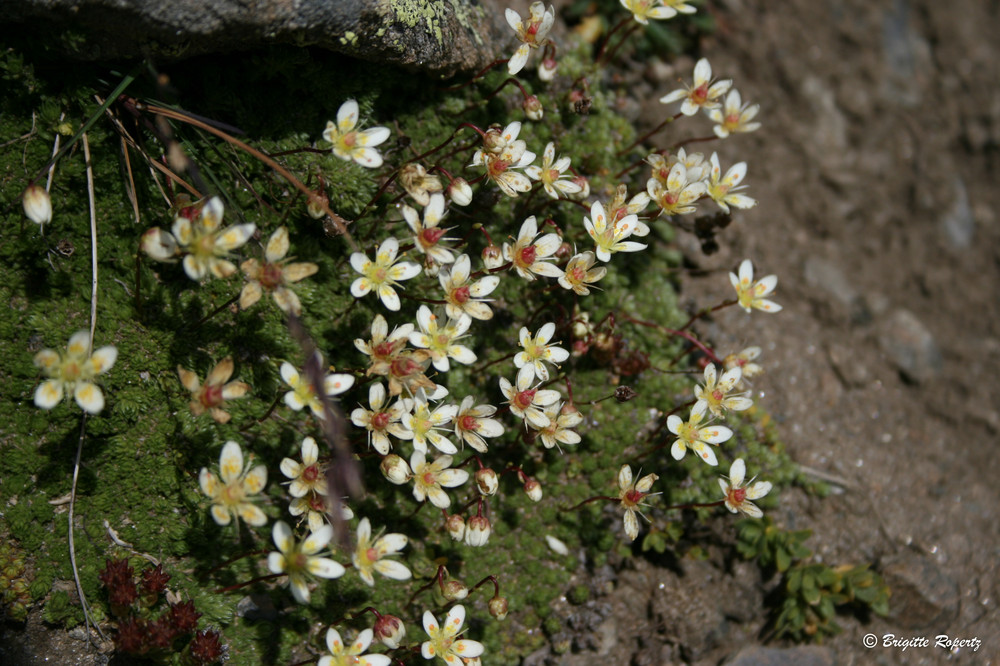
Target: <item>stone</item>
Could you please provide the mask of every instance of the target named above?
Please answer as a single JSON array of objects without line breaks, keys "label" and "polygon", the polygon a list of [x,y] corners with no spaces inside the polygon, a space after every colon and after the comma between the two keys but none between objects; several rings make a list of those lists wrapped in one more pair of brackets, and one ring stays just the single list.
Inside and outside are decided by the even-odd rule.
[{"label": "stone", "polygon": [[268,622],[274,622],[278,617],[278,612],[272,600],[268,595],[260,594],[252,594],[242,598],[237,604],[236,611],[236,615],[243,618],[248,621],[253,622],[261,621]]},{"label": "stone", "polygon": [[819,646],[798,646],[787,648],[770,648],[758,646],[753,646],[743,649],[728,661],[724,662],[725,666],[832,666],[836,663],[835,656],[830,648]]},{"label": "stone", "polygon": [[953,205],[941,219],[940,224],[950,245],[957,250],[967,249],[971,246],[975,228],[975,219],[970,204],[966,187],[962,179],[956,177],[954,182],[955,198]]},{"label": "stone", "polygon": [[891,362],[899,371],[906,380],[915,383],[926,382],[936,377],[941,371],[943,362],[940,350],[932,333],[913,313],[905,309],[896,309],[879,326],[878,340],[881,348]]},{"label": "stone", "polygon": [[285,0],[263,0],[251,3],[239,0],[12,0],[4,3],[5,20],[56,38],[50,40],[52,46],[72,57],[89,60],[147,56],[162,60],[174,60],[203,54],[246,50],[278,43],[321,47],[365,60],[390,64],[439,75],[476,71],[493,61],[514,39],[514,33],[505,22],[503,8],[491,0]]},{"label": "stone", "polygon": [[889,620],[906,630],[931,630],[942,634],[959,615],[961,596],[958,584],[944,573],[933,561],[918,553],[906,550],[901,556],[885,566],[882,574],[891,591]]}]

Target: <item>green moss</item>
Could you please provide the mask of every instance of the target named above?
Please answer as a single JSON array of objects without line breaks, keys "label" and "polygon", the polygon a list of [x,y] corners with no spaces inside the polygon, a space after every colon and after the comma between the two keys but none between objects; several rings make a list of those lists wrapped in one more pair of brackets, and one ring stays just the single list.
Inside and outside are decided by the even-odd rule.
[{"label": "green moss", "polygon": [[[619,338],[619,348],[606,356],[592,352],[564,363],[576,402],[587,417],[580,444],[551,450],[524,442],[512,426],[482,459],[499,471],[516,464],[544,485],[544,501],[532,503],[511,473],[488,506],[494,530],[485,549],[452,542],[441,529],[441,513],[426,505],[417,511],[408,488],[386,487],[362,431],[349,430],[369,492],[352,507],[379,527],[411,537],[404,558],[415,577],[408,585],[381,580],[371,589],[352,572],[315,590],[310,605],[296,605],[275,580],[234,587],[265,575],[271,528],[220,527],[211,520],[196,480],[202,467],[215,468],[224,441],[235,440],[271,470],[261,506],[270,520],[290,519],[279,467],[284,456],[297,457],[301,438],[318,434],[317,422],[282,405],[281,361],[302,367],[304,353],[288,334],[283,317],[267,298],[246,313],[224,307],[240,292],[238,279],[192,283],[179,266],[136,259],[140,235],[152,226],[170,227],[172,215],[137,152],[130,153],[141,217],[137,225],[123,185],[119,138],[110,125],[99,121],[89,133],[97,197],[99,276],[96,345],[114,344],[120,352],[114,369],[100,378],[108,408],[86,421],[74,524],[82,587],[96,614],[108,616],[108,598],[97,577],[108,558],[145,553],[163,561],[179,596],[195,600],[203,626],[220,627],[234,663],[294,663],[311,658],[303,645],[323,646],[315,628],[371,605],[404,618],[417,642],[420,611],[428,607],[442,617],[444,601],[432,588],[408,604],[411,593],[433,579],[439,565],[470,586],[495,574],[512,613],[504,623],[488,619],[489,583],[468,598],[470,634],[487,645],[489,663],[514,664],[563,630],[549,603],[562,593],[578,604],[590,597],[586,586],[570,587],[573,574],[608,563],[621,546],[621,510],[606,502],[565,510],[595,495],[617,496],[617,470],[664,441],[649,434],[664,415],[690,399],[692,381],[673,365],[683,348],[678,340],[623,316],[675,327],[687,319],[678,306],[674,275],[680,259],[665,223],[654,224],[647,252],[616,258],[599,291],[584,299],[507,276],[495,294],[496,318],[471,330],[479,363],[443,374],[456,401],[467,395],[501,405],[497,376],[515,376],[507,357],[521,328],[555,321],[563,344],[570,345],[574,304],[596,324],[615,312],[617,324],[599,323],[599,331]],[[13,315],[0,319],[0,375],[8,398],[0,403],[0,534],[10,533],[33,560],[30,595],[50,622],[72,625],[82,620],[71,581],[66,504],[81,427],[81,412],[70,400],[45,413],[31,405],[40,377],[31,360],[38,349],[64,347],[70,334],[89,326],[91,265],[86,173],[77,150],[58,163],[52,193],[55,217],[44,233],[21,217],[19,198],[29,178],[47,162],[59,123],[79,129],[96,107],[92,97],[117,83],[107,71],[53,62],[12,48],[0,55],[0,137],[24,137],[0,156],[0,220],[8,231],[0,247],[0,259],[8,269],[0,297]],[[445,94],[423,79],[305,49],[286,48],[189,61],[168,71],[181,106],[243,129],[246,141],[272,155],[315,143],[345,98],[358,99],[362,126],[391,125],[395,138],[383,146],[389,164],[433,148],[448,138],[462,121],[485,127],[521,119],[518,91],[483,100],[506,76],[500,71],[461,91]],[[348,245],[306,214],[304,199],[274,172],[213,137],[178,122],[172,130],[210,190],[225,198],[226,220],[253,222],[261,232],[261,244],[282,223],[291,231],[292,256],[319,265],[318,273],[296,287],[304,308],[303,322],[332,366],[363,377],[366,361],[350,341],[367,337],[374,313],[386,314],[390,328],[410,321],[416,305],[406,300],[403,313],[387,313],[372,296],[352,298]],[[590,115],[574,115],[559,85],[538,90],[546,106],[545,122],[524,124],[521,135],[538,154],[549,141],[590,174],[593,191],[605,199],[629,159],[617,153],[635,138],[634,128],[615,112],[614,95],[594,81]],[[394,206],[402,191],[393,184],[369,206],[380,184],[377,174],[323,151],[282,155],[281,164],[330,196],[330,207],[351,221],[350,233],[365,250],[386,236],[410,237]],[[563,202],[541,206],[542,195],[500,199],[488,183],[472,207],[450,210],[447,221],[473,257],[486,245],[474,224],[487,228],[499,244],[515,235],[528,214],[550,219],[569,244],[590,247],[578,206]],[[251,384],[249,397],[226,404],[233,419],[226,425],[191,415],[176,367],[192,370],[202,379],[227,355],[235,360],[234,378]],[[691,458],[678,465],[663,447],[642,460],[643,470],[658,470],[665,501],[702,501],[717,494],[716,471]],[[780,485],[799,481],[764,414],[745,419],[730,453],[742,452]],[[249,622],[235,613],[240,599],[251,593],[269,595],[281,615],[281,623]],[[454,175],[477,176],[466,168],[477,136],[463,129],[438,163]],[[404,284],[407,296],[439,299],[438,280],[424,275]],[[599,401],[623,383],[639,393],[631,402]],[[128,93],[151,98],[167,94],[142,77]],[[367,400],[367,385],[362,382],[342,402],[346,411]],[[434,22],[416,3],[396,2],[413,21]],[[550,552],[543,536],[557,536],[575,555],[569,558]],[[133,129],[156,160],[161,155],[157,140],[144,129]],[[627,375],[624,360],[646,354],[650,366]],[[565,71],[583,70],[584,51],[566,54]],[[469,487],[453,492],[456,504],[473,497]],[[346,622],[354,630],[371,625],[368,616]],[[256,240],[237,259],[261,254]],[[655,499],[649,516],[664,522]],[[259,421],[277,401],[277,417]],[[338,551],[333,558],[347,563],[351,553]],[[352,77],[330,75],[351,66]]]}]

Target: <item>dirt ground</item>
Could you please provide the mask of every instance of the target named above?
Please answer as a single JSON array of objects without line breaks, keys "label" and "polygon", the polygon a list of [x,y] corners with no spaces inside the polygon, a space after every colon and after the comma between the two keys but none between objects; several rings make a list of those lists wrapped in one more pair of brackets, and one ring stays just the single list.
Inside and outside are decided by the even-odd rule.
[{"label": "dirt ground", "polygon": [[[776,417],[782,437],[795,461],[834,482],[836,494],[823,500],[786,492],[773,516],[784,527],[814,530],[810,545],[826,563],[873,561],[893,586],[892,617],[864,623],[845,617],[842,632],[822,649],[784,652],[781,662],[764,659],[738,663],[930,664],[947,663],[990,664],[1000,660],[1000,619],[997,615],[998,489],[996,482],[1000,354],[997,284],[1000,280],[996,175],[1000,137],[1000,4],[980,1],[861,0],[733,0],[710,4],[721,30],[700,46],[718,76],[734,79],[745,100],[760,103],[762,129],[719,147],[726,157],[748,161],[750,192],[760,203],[723,233],[720,253],[706,258],[692,240],[685,256],[709,276],[688,279],[686,295],[700,303],[715,302],[729,288],[725,273],[749,256],[760,275],[777,273],[780,315],[726,311],[702,329],[725,351],[760,344],[767,374],[754,385],[762,405]],[[678,587],[674,575],[642,564],[620,576],[605,616],[613,616],[619,654],[632,652],[632,664],[690,663],[713,664],[760,640],[760,618],[748,618],[739,598],[759,599],[760,590],[737,569],[711,585]],[[639,63],[634,96],[643,101],[641,119],[651,127],[665,116],[658,97],[673,89],[676,78],[691,79],[692,59],[668,63]],[[934,648],[937,636],[981,639],[979,651]],[[930,639],[931,647],[902,649],[882,646],[885,635]],[[871,633],[879,640],[874,649],[863,648],[863,635]],[[565,664],[608,663],[580,655]],[[710,565],[690,579],[719,574]],[[659,626],[636,624],[647,613]]]}]

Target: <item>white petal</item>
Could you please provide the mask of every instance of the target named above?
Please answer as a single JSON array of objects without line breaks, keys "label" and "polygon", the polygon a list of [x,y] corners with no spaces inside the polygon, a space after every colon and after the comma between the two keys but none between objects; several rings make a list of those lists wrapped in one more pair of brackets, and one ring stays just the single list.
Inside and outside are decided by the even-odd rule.
[{"label": "white petal", "polygon": [[313,575],[327,579],[332,579],[341,577],[345,572],[345,568],[340,564],[328,558],[323,558],[309,557],[307,568]]}]

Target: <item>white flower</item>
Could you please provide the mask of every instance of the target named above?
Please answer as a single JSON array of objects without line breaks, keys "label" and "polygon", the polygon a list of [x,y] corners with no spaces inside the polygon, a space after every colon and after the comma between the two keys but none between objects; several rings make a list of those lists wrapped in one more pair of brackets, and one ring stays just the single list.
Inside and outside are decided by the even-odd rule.
[{"label": "white flower", "polygon": [[514,245],[503,243],[503,255],[505,260],[511,262],[514,269],[520,276],[527,280],[534,280],[536,275],[557,278],[563,276],[563,271],[553,264],[549,262],[555,259],[554,255],[562,242],[557,233],[549,233],[544,235],[536,241],[535,238],[538,234],[537,225],[535,216],[530,216],[523,222]]},{"label": "white flower", "polygon": [[410,466],[414,483],[413,493],[414,497],[419,503],[427,499],[435,506],[442,509],[447,509],[451,503],[450,497],[444,492],[443,487],[456,487],[465,483],[469,477],[469,472],[459,469],[449,469],[453,460],[451,456],[447,455],[440,456],[431,463],[427,463],[424,453],[414,450],[410,460]]},{"label": "white flower", "polygon": [[722,177],[721,168],[717,155],[714,151],[711,157],[711,167],[710,178],[707,189],[708,196],[728,214],[731,206],[742,209],[750,208],[756,205],[756,200],[739,192],[747,187],[739,184],[746,175],[747,167],[745,161],[733,165]]},{"label": "white flower", "polygon": [[630,540],[634,540],[638,535],[638,522],[636,514],[646,517],[640,512],[638,507],[644,504],[643,499],[651,494],[648,493],[653,483],[659,478],[657,474],[649,474],[634,482],[631,470],[628,465],[622,465],[618,474],[619,496],[620,503],[624,510],[624,529]]},{"label": "white flower", "polygon": [[718,138],[725,138],[734,133],[748,133],[760,128],[760,122],[752,122],[759,112],[759,105],[742,104],[740,93],[734,89],[727,96],[722,110],[716,109],[709,110],[709,115],[713,122],[717,123],[713,129]]},{"label": "white flower", "polygon": [[[522,327],[519,332],[519,343],[523,350],[515,355],[513,360],[515,365],[519,370],[517,381],[518,385],[529,384],[536,377],[542,381],[547,381],[549,377],[549,372],[545,362],[550,363],[557,366],[569,358],[569,352],[563,348],[548,344],[555,331],[555,323],[549,322],[542,326],[533,338],[526,327]],[[522,382],[522,374],[525,378]]]},{"label": "white flower", "polygon": [[[292,390],[286,393],[284,397],[284,402],[295,411],[299,411],[308,406],[314,415],[321,420],[325,418],[321,401],[316,393],[314,386],[299,374],[298,370],[288,362],[283,362],[280,368],[280,374],[283,380]],[[323,389],[326,396],[338,395],[350,389],[355,380],[352,375],[344,374],[329,374],[324,379]],[[322,357],[319,364],[322,365]]]},{"label": "white flower", "polygon": [[590,291],[590,284],[602,279],[607,274],[607,268],[601,266],[593,269],[597,257],[591,250],[575,255],[568,261],[563,275],[557,280],[561,286],[574,292],[579,295],[588,295]]},{"label": "white flower", "polygon": [[742,378],[742,370],[737,367],[725,371],[719,379],[715,364],[709,363],[704,369],[705,386],[697,385],[694,390],[696,401],[692,411],[711,411],[715,416],[722,417],[725,410],[742,411],[752,407],[752,400],[744,394],[738,394],[730,395],[740,383]]},{"label": "white flower", "polygon": [[753,280],[753,264],[748,258],[739,265],[738,276],[730,272],[729,277],[732,285],[737,293],[739,305],[748,313],[755,309],[770,313],[775,313],[781,310],[782,306],[763,297],[770,295],[775,289],[778,279],[776,275],[769,275],[755,282]]},{"label": "white flower", "polygon": [[396,533],[387,534],[377,537],[373,542],[371,534],[371,527],[368,518],[362,518],[357,529],[357,544],[352,560],[355,568],[364,582],[370,586],[374,586],[373,571],[393,580],[408,580],[412,574],[406,566],[396,560],[384,559],[398,554],[407,544],[408,540],[405,535]]},{"label": "white flower", "polygon": [[[198,208],[185,208],[175,219],[172,232],[180,253],[184,254],[183,264],[186,274],[193,280],[201,280],[210,273],[219,278],[228,277],[236,271],[236,266],[224,258],[231,251],[244,245],[255,234],[256,228],[252,223],[234,225],[221,230],[224,207],[221,198],[212,197]],[[160,260],[162,256],[171,255],[171,242],[164,238],[165,232],[154,228],[144,235],[142,246],[152,258]],[[186,216],[198,214],[197,219],[193,220]]]},{"label": "white flower", "polygon": [[417,320],[420,330],[410,334],[409,340],[414,347],[428,349],[434,366],[439,372],[447,372],[450,368],[449,358],[465,365],[473,364],[478,358],[469,348],[455,342],[465,336],[471,324],[471,318],[463,313],[456,319],[449,318],[445,325],[441,327],[437,316],[425,305],[421,305],[417,312]]},{"label": "white flower", "polygon": [[[675,0],[633,0],[620,0],[622,6],[632,13],[635,20],[641,24],[646,25],[649,19],[658,20],[663,20],[675,17],[679,13],[695,13],[695,8],[682,2],[677,2]],[[669,6],[676,3],[677,7]]]},{"label": "white flower", "polygon": [[701,423],[707,409],[707,403],[698,402],[694,407],[688,421],[683,421],[678,415],[669,415],[667,423],[668,429],[678,437],[671,446],[671,454],[675,460],[682,460],[688,448],[692,449],[708,464],[714,466],[718,464],[715,453],[708,444],[717,445],[730,439],[733,435],[733,431],[726,426],[706,424]]},{"label": "white flower", "polygon": [[704,181],[692,179],[685,164],[679,161],[671,167],[665,185],[657,178],[650,178],[647,182],[647,192],[656,204],[660,206],[662,214],[670,216],[689,214],[695,212],[696,208],[693,204],[706,192],[707,186]]},{"label": "white flower", "polygon": [[603,205],[599,202],[594,202],[591,207],[591,218],[584,217],[584,226],[596,245],[596,255],[598,259],[605,262],[610,261],[611,255],[618,252],[634,252],[647,248],[645,244],[626,240],[635,230],[638,221],[636,215],[627,215],[618,220],[609,222],[605,214]]},{"label": "white flower", "polygon": [[481,452],[487,452],[487,444],[483,437],[498,437],[504,433],[504,428],[500,421],[491,418],[496,412],[496,407],[488,404],[476,405],[474,397],[466,396],[462,401],[456,414],[453,418],[455,435],[461,440],[467,443],[475,450]]},{"label": "white flower", "polygon": [[314,274],[319,270],[315,263],[287,263],[285,258],[289,250],[289,242],[287,228],[282,226],[273,233],[266,246],[264,264],[252,258],[242,263],[241,269],[248,280],[240,295],[240,308],[245,310],[257,302],[265,291],[270,292],[274,300],[282,311],[298,315],[302,312],[299,298],[288,286]]},{"label": "white flower", "polygon": [[525,174],[531,179],[542,182],[545,192],[553,199],[558,199],[563,196],[579,193],[582,189],[580,185],[567,178],[566,172],[570,167],[571,159],[565,156],[558,159],[555,158],[555,152],[554,143],[549,142],[544,149],[541,168],[533,165],[525,168]]},{"label": "white flower", "polygon": [[[295,517],[299,517],[306,513],[307,522],[310,532],[316,532],[330,520],[330,508],[332,504],[327,497],[310,490],[305,496],[292,499],[289,505],[289,514]],[[339,506],[341,518],[345,521],[353,519],[355,513],[342,501]]]},{"label": "white flower", "polygon": [[87,413],[96,414],[102,410],[105,403],[102,391],[93,381],[96,376],[110,370],[117,358],[117,349],[113,346],[105,346],[91,352],[91,339],[88,331],[80,331],[71,336],[65,352],[61,354],[55,350],[44,349],[37,353],[33,360],[35,366],[41,369],[48,379],[40,384],[34,394],[34,405],[43,409],[52,409],[66,396],[73,395],[78,405]]},{"label": "white flower", "polygon": [[529,192],[532,186],[531,180],[525,175],[512,170],[528,167],[535,160],[536,154],[528,150],[525,142],[516,138],[520,128],[520,123],[511,123],[503,132],[488,136],[496,136],[490,149],[480,149],[474,155],[472,166],[484,166],[486,170],[486,177],[496,183],[504,194],[513,198],[517,197],[519,192]]},{"label": "white flower", "polygon": [[401,167],[398,178],[399,182],[419,206],[427,206],[431,199],[431,194],[440,192],[444,189],[439,176],[428,174],[426,168],[419,164],[410,163]]},{"label": "white flower", "polygon": [[405,205],[401,209],[404,218],[415,235],[413,237],[415,250],[427,255],[430,262],[438,264],[447,264],[453,262],[455,257],[451,249],[438,245],[441,240],[454,240],[443,238],[447,230],[437,227],[444,215],[444,197],[440,194],[435,194],[429,197],[429,202],[424,210],[423,222],[415,209]]},{"label": "white flower", "polygon": [[366,254],[359,252],[352,253],[350,260],[352,267],[363,276],[355,280],[351,286],[351,293],[358,299],[375,290],[387,309],[397,312],[400,308],[400,300],[394,288],[399,281],[413,278],[422,271],[418,264],[410,262],[396,263],[399,245],[395,238],[389,237],[377,248],[375,261],[369,260]]},{"label": "white flower", "polygon": [[560,397],[558,392],[553,390],[541,390],[530,386],[531,380],[527,375],[519,372],[517,378],[516,390],[506,378],[501,377],[499,381],[501,390],[507,399],[512,413],[519,418],[523,419],[533,427],[540,430],[549,426],[550,420],[544,413],[543,408],[557,401]]},{"label": "white flower", "polygon": [[369,442],[382,456],[387,455],[391,449],[390,434],[400,439],[412,439],[412,435],[400,421],[407,410],[407,406],[403,400],[398,400],[390,407],[386,405],[386,392],[384,386],[380,383],[373,383],[369,389],[369,402],[371,409],[367,410],[362,407],[357,408],[351,412],[351,420],[356,426],[365,428],[368,432]]},{"label": "white flower", "polygon": [[443,453],[454,454],[458,452],[457,448],[442,432],[445,426],[451,422],[458,410],[457,406],[449,404],[438,405],[432,412],[429,405],[428,398],[425,390],[421,389],[416,392],[414,399],[409,404],[412,411],[403,415],[402,422],[412,436],[413,444],[416,451],[426,454],[428,442]]},{"label": "white flower", "polygon": [[381,654],[363,654],[369,647],[373,638],[373,633],[372,629],[366,629],[359,633],[354,641],[349,647],[345,646],[338,631],[331,627],[326,634],[326,642],[330,654],[320,658],[317,666],[391,666],[392,660],[389,656]]},{"label": "white flower", "polygon": [[305,437],[301,444],[301,452],[302,462],[300,463],[290,458],[285,458],[281,461],[280,469],[284,475],[291,480],[289,487],[289,494],[294,498],[301,498],[311,491],[323,496],[327,495],[327,485],[324,465],[319,464],[319,449],[313,437]]},{"label": "white flower", "polygon": [[546,11],[542,2],[536,0],[529,8],[529,16],[527,20],[523,20],[517,12],[510,8],[506,9],[506,19],[511,28],[517,33],[517,37],[521,44],[508,62],[508,73],[513,76],[518,73],[526,65],[531,49],[536,49],[545,43],[554,22],[554,9],[551,5]]},{"label": "white flower", "polygon": [[290,527],[282,521],[277,521],[274,525],[272,532],[274,542],[279,552],[271,552],[268,557],[268,569],[275,574],[287,574],[288,582],[294,598],[300,603],[308,603],[310,598],[308,579],[314,577],[333,579],[342,576],[345,572],[344,566],[330,559],[316,555],[326,548],[333,534],[333,527],[325,524],[317,531],[312,533],[301,543],[297,542]]},{"label": "white flower", "polygon": [[667,104],[684,99],[680,112],[687,116],[694,116],[700,108],[709,109],[716,109],[721,105],[716,99],[728,91],[732,85],[732,80],[712,82],[712,69],[707,59],[703,58],[696,63],[694,70],[694,81],[692,85],[673,91],[660,99],[661,103]]},{"label": "white flower", "polygon": [[743,482],[745,477],[745,462],[739,457],[732,463],[728,479],[719,479],[719,483],[725,498],[725,505],[730,512],[735,513],[740,512],[752,518],[759,518],[763,516],[763,512],[751,501],[763,497],[768,494],[772,487],[772,483],[759,481],[755,483],[753,478],[744,488]]},{"label": "white flower", "polygon": [[370,168],[376,168],[382,165],[382,157],[374,147],[386,141],[390,135],[390,129],[383,127],[375,127],[359,132],[355,130],[359,115],[358,103],[352,99],[342,104],[337,114],[337,122],[329,121],[322,137],[332,144],[333,153],[342,160],[353,161],[362,166]]},{"label": "white flower", "polygon": [[216,523],[223,526],[229,524],[233,516],[241,517],[246,524],[253,526],[261,526],[267,523],[267,517],[259,508],[251,503],[248,498],[261,492],[267,481],[267,469],[263,464],[255,467],[244,466],[243,454],[239,444],[233,441],[228,441],[223,448],[219,461],[219,477],[205,468],[200,469],[199,484],[202,492],[212,500],[211,513]]},{"label": "white flower", "polygon": [[762,374],[764,370],[762,366],[754,362],[761,354],[762,349],[758,346],[752,346],[744,349],[737,353],[727,355],[723,360],[723,366],[725,370],[729,370],[735,367],[740,367],[742,372],[742,378],[741,385],[745,381]]},{"label": "white flower", "polygon": [[583,418],[579,411],[571,405],[564,405],[560,403],[554,403],[544,409],[544,413],[550,422],[549,426],[539,430],[538,434],[545,448],[549,449],[556,447],[561,451],[559,444],[575,445],[581,441],[580,435],[571,429],[583,422]]},{"label": "white flower", "polygon": [[487,304],[488,299],[483,298],[495,290],[501,279],[497,276],[488,275],[471,282],[471,262],[468,255],[462,253],[451,267],[442,269],[437,277],[445,294],[447,316],[457,319],[464,314],[479,320],[490,320],[493,316],[493,312]]},{"label": "white flower", "polygon": [[484,646],[476,641],[465,639],[458,639],[462,629],[466,613],[463,605],[456,605],[449,612],[443,625],[439,625],[433,614],[429,611],[425,611],[423,618],[423,626],[430,639],[421,645],[421,655],[428,660],[438,657],[451,666],[462,666],[468,660],[477,658],[484,653]]}]

